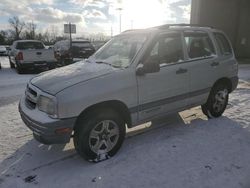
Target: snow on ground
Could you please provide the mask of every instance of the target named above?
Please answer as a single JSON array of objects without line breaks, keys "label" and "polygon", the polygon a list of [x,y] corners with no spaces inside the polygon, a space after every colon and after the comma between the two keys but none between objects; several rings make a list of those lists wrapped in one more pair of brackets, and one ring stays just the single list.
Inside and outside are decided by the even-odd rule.
[{"label": "snow on ground", "polygon": [[198,107],[173,115],[146,125],[140,126],[148,128],[130,130],[122,148],[118,154],[109,160],[100,163],[94,164],[85,161],[78,156],[74,150],[73,144],[47,146],[41,144],[34,140],[31,133],[21,120],[17,108],[18,100],[25,88],[26,83],[33,75],[19,75],[8,67],[7,59],[0,58],[4,68],[0,72],[0,184],[1,188],[18,187],[22,188],[37,187],[88,187],[113,188],[122,187],[140,187],[201,188],[215,188],[219,187],[232,188],[243,187],[250,188],[250,94],[250,65],[245,65],[240,67],[241,82],[237,90],[231,95],[228,109],[222,118],[207,120]]}]

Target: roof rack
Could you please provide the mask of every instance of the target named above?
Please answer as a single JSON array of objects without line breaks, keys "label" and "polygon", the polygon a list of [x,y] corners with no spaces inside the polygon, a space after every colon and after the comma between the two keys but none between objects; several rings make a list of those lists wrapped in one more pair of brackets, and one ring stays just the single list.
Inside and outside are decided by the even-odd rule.
[{"label": "roof rack", "polygon": [[162,29],[167,29],[171,27],[177,27],[175,26],[179,27],[177,26],[190,27],[204,27],[213,28],[210,26],[208,26],[196,24],[188,24],[183,23],[179,24],[167,24],[155,27],[155,28]]},{"label": "roof rack", "polygon": [[122,32],[123,33],[134,31],[139,31],[144,29],[129,29]]}]

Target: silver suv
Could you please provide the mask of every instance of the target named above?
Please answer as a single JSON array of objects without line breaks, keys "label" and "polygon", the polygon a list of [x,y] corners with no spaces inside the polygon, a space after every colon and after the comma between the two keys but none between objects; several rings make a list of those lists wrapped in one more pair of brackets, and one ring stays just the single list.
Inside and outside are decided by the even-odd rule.
[{"label": "silver suv", "polygon": [[36,139],[41,142],[46,144],[67,143],[73,137],[75,147],[78,153],[87,160],[96,162],[111,157],[116,154],[123,142],[126,131],[126,126],[130,128],[137,125],[165,115],[171,113],[175,113],[201,104],[203,113],[210,118],[215,118],[222,115],[227,106],[229,94],[238,86],[238,65],[231,44],[223,32],[212,28],[187,25],[165,25],[148,29],[127,31],[113,38],[88,59],[69,66],[43,73],[31,79],[27,86],[25,94],[20,101],[19,109],[22,119],[33,132]]}]

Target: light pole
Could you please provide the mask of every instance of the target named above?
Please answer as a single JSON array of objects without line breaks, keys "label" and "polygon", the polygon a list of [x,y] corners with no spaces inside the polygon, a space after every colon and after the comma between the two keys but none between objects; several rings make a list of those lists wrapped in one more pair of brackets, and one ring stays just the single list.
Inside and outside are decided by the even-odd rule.
[{"label": "light pole", "polygon": [[133,20],[131,20],[131,29],[133,29]]},{"label": "light pole", "polygon": [[121,32],[121,23],[122,25],[121,21],[122,22],[121,18],[122,20],[122,16],[121,11],[124,9],[120,8],[117,8],[117,9],[119,12],[120,25],[119,28],[120,34]]}]

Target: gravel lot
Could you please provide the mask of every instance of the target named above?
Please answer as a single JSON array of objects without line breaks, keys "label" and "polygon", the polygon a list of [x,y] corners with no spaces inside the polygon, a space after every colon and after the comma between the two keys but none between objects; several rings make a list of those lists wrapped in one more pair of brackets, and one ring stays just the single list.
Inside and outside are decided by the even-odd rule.
[{"label": "gravel lot", "polygon": [[18,75],[15,71],[10,69],[7,58],[1,56],[0,61],[3,67],[0,71],[0,188],[31,187],[103,187],[107,188],[128,187],[136,187],[203,188],[250,188],[250,182],[250,69],[249,65],[240,65],[240,83],[237,90],[230,95],[230,101],[227,109],[223,117],[217,119],[207,120],[201,112],[200,108],[196,108],[176,114],[154,122],[142,125],[132,130],[128,130],[128,135],[120,152],[114,157],[109,160],[95,164],[86,162],[75,153],[73,144],[48,146],[41,144],[34,140],[31,133],[20,119],[17,107],[19,98],[23,94],[27,82],[33,75]]}]

